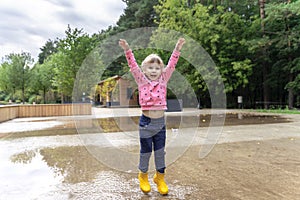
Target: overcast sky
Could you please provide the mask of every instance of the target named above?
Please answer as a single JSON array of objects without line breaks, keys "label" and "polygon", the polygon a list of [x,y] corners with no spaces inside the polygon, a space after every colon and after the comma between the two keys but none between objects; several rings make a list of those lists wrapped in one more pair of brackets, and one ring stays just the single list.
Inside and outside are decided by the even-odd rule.
[{"label": "overcast sky", "polygon": [[123,12],[126,5],[120,0],[0,0],[0,59],[9,54],[10,53],[30,52],[37,62],[37,57],[40,52],[40,48],[45,44],[48,39],[54,40],[57,38],[63,38],[68,25],[69,23],[72,28],[83,28],[83,31],[89,34],[97,33],[111,25],[116,25],[116,23]]}]

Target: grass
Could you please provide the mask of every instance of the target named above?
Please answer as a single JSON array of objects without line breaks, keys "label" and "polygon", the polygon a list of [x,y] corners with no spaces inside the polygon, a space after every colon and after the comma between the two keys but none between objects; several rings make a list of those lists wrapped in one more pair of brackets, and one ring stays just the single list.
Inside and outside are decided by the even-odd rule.
[{"label": "grass", "polygon": [[291,109],[285,108],[287,109],[260,109],[254,110],[252,111],[261,112],[267,113],[282,114],[300,114],[300,110],[295,109]]}]

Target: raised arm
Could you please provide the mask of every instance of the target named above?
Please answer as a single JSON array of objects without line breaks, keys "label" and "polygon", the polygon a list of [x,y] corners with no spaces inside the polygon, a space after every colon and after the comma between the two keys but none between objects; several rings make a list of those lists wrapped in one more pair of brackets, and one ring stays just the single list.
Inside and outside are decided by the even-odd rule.
[{"label": "raised arm", "polygon": [[119,40],[119,45],[121,46],[124,51],[126,59],[130,68],[130,70],[135,79],[135,81],[138,83],[136,84],[140,84],[145,80],[145,76],[144,74],[138,65],[136,61],[133,53],[128,44],[126,40],[122,39]]},{"label": "raised arm", "polygon": [[167,68],[175,68],[176,65],[180,55],[180,51],[182,48],[185,42],[185,39],[183,38],[179,38],[176,44],[172,54],[170,58],[168,63]]},{"label": "raised arm", "polygon": [[126,40],[122,39],[120,39],[119,42],[119,44],[125,52],[129,50],[130,48]]},{"label": "raised arm", "polygon": [[175,50],[179,52],[182,48],[183,44],[185,43],[185,39],[183,38],[179,38],[176,44],[175,49]]},{"label": "raised arm", "polygon": [[175,69],[175,67],[178,61],[180,54],[180,50],[182,49],[184,42],[185,44],[185,39],[183,38],[179,38],[177,42],[170,58],[169,59],[167,66],[164,70],[164,73],[165,81],[168,81],[170,78],[172,74]]},{"label": "raised arm", "polygon": [[134,69],[139,68],[137,63],[136,62],[134,55],[128,44],[126,40],[122,39],[120,39],[119,42],[119,44],[124,51],[125,55],[126,58],[129,66],[131,70],[136,70]]}]

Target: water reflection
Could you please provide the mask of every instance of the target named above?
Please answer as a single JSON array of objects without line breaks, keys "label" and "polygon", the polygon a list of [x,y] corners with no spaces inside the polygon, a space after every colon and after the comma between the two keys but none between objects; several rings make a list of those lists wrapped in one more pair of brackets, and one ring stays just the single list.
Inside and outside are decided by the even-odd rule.
[{"label": "water reflection", "polygon": [[52,169],[48,167],[48,164],[42,160],[42,156],[37,152],[31,151],[27,151],[29,152],[24,152],[18,155],[14,155],[9,159],[6,154],[1,154],[0,158],[1,162],[0,169],[0,199],[38,199],[41,194],[46,193],[54,189],[56,185],[60,183],[62,179],[62,177],[54,173]]},{"label": "water reflection", "polygon": [[11,155],[11,161],[14,163],[27,164],[31,163],[32,160],[36,155],[37,154],[36,151],[30,150],[32,151],[26,151],[22,153],[13,155],[12,157]]},{"label": "water reflection", "polygon": [[64,182],[70,183],[87,182],[93,180],[96,176],[99,171],[107,169],[97,160],[88,152],[84,146],[75,146],[73,147],[66,147],[50,148],[46,148],[39,151],[43,157],[43,161],[47,162],[48,166],[55,170],[57,174],[58,173],[64,176]]},{"label": "water reflection", "polygon": [[38,151],[28,151],[17,154],[11,156],[10,160],[18,166],[30,164],[31,167],[34,164],[39,163],[46,164],[47,169],[51,169],[52,175],[56,177],[60,177],[62,181],[68,183],[72,183],[85,182],[90,181],[95,178],[96,174],[100,171],[106,169],[100,162],[90,155],[84,146],[73,146],[71,147],[45,148]]},{"label": "water reflection", "polygon": [[[84,119],[76,120],[76,125],[73,120],[67,121],[60,125],[42,130],[31,131],[27,131],[6,135],[8,134],[2,133],[0,135],[0,140],[16,138],[44,136],[71,135],[90,133],[103,133],[122,132],[127,134],[133,131],[138,131],[138,126],[139,116],[133,116],[129,117],[118,117],[98,118]],[[291,122],[291,120],[279,116],[271,115],[257,115],[249,113],[230,113],[226,115],[224,126],[233,126],[237,125],[258,124],[281,123]],[[216,126],[219,124],[211,124],[212,114],[202,114],[198,117],[194,116],[166,116],[166,122],[167,128],[171,130],[174,129],[194,127],[208,127],[212,125]],[[215,120],[219,117],[225,117],[222,115],[213,116]]]},{"label": "water reflection", "polygon": [[[167,198],[160,196],[158,192],[153,191],[149,196],[145,196],[140,190],[138,186],[138,181],[135,174],[122,173],[109,169],[100,163],[82,146],[62,146],[53,148],[48,147],[37,150],[31,150],[11,155],[8,153],[3,157],[4,154],[0,154],[1,165],[0,168],[1,172],[6,172],[0,174],[0,199],[41,199],[45,200],[60,199],[78,199],[82,200],[97,199],[183,199],[197,189],[187,186],[182,186],[177,183],[174,185],[170,182],[169,187],[173,192]],[[151,181],[153,189],[155,187]]]}]

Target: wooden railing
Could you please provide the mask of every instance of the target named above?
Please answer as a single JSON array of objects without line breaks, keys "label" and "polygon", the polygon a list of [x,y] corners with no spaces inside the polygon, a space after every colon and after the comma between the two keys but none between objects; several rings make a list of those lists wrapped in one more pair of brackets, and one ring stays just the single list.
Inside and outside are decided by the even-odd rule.
[{"label": "wooden railing", "polygon": [[16,118],[29,117],[41,117],[62,116],[83,115],[90,115],[91,113],[91,104],[37,104],[35,105],[24,105],[6,106],[0,107],[0,122],[6,121],[9,120]]}]

